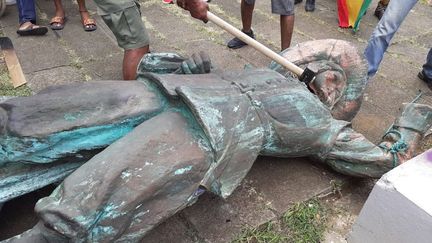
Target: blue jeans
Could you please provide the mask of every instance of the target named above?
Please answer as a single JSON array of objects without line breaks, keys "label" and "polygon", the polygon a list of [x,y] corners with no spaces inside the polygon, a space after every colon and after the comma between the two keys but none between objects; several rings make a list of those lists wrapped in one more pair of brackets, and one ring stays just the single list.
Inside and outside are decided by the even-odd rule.
[{"label": "blue jeans", "polygon": [[427,57],[426,62],[423,66],[423,72],[424,74],[428,79],[432,80],[432,48],[431,48],[428,53]]},{"label": "blue jeans", "polygon": [[391,0],[385,11],[385,12],[381,19],[377,25],[370,38],[367,46],[364,53],[368,63],[368,77],[374,76],[377,71],[380,64],[383,58],[384,53],[388,47],[392,38],[409,12],[419,0]]},{"label": "blue jeans", "polygon": [[26,22],[32,22],[34,25],[36,22],[36,15],[35,4],[35,0],[17,0],[17,4],[19,15],[19,21],[20,25]]}]

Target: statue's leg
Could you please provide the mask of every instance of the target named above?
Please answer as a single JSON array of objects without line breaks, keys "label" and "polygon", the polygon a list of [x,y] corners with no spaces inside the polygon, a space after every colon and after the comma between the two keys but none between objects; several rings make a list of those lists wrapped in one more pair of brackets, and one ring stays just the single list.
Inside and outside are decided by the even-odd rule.
[{"label": "statue's leg", "polygon": [[157,116],[143,123],[127,135],[111,145],[102,152],[94,157],[68,177],[64,181],[50,196],[42,199],[37,204],[35,210],[40,217],[41,221],[36,227],[15,238],[16,242],[25,239],[30,239],[34,242],[52,242],[70,240],[74,242],[113,242],[117,240],[124,242],[138,242],[144,234],[165,219],[194,202],[199,195],[200,182],[210,165],[212,157],[209,152],[207,142],[188,120],[177,112],[168,112]]},{"label": "statue's leg", "polygon": [[414,156],[418,144],[420,140],[426,132],[432,125],[432,107],[426,105],[414,104],[409,104],[405,106],[401,115],[395,122],[391,130],[383,137],[383,141],[377,146],[372,143],[361,134],[356,132],[350,127],[344,128],[339,134],[334,145],[330,151],[320,158],[336,170],[342,173],[355,176],[378,177],[400,164],[408,160]]},{"label": "statue's leg", "polygon": [[97,81],[50,87],[33,96],[13,98],[0,103],[0,168],[4,163],[13,162],[42,163],[50,163],[64,157],[79,153],[84,150],[90,150],[104,148],[130,131],[145,120],[161,112],[166,101],[144,83],[133,81]]}]

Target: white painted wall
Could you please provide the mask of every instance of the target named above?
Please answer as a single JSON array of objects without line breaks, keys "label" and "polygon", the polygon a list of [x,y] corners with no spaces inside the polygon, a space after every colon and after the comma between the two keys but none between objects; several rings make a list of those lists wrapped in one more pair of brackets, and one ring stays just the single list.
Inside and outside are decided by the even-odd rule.
[{"label": "white painted wall", "polygon": [[384,175],[377,183],[374,187],[350,233],[347,239],[349,243],[419,243],[432,243],[432,149],[391,170]]}]

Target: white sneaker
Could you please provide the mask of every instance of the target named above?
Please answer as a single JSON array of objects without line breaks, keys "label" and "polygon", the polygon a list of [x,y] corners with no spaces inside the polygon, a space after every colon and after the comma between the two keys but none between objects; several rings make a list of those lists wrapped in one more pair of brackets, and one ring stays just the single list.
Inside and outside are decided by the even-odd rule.
[{"label": "white sneaker", "polygon": [[6,5],[12,5],[16,4],[16,0],[6,0],[5,3],[6,1]]}]

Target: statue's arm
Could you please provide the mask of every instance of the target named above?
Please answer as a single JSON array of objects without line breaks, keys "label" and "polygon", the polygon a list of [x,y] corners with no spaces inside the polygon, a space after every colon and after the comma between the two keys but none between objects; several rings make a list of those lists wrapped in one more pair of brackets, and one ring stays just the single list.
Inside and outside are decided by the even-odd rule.
[{"label": "statue's arm", "polygon": [[142,59],[138,67],[137,71],[138,77],[144,73],[148,72],[160,74],[167,74],[171,73],[176,74],[197,74],[210,73],[212,67],[211,62],[209,55],[205,52],[201,51],[201,52],[192,54],[192,57],[187,58],[175,53],[150,53],[145,55]]}]

